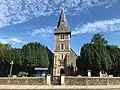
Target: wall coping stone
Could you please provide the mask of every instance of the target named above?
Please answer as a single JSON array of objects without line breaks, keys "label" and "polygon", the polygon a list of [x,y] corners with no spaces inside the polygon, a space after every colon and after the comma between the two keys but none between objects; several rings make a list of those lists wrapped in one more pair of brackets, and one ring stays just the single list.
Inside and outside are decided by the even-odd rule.
[{"label": "wall coping stone", "polygon": [[0,77],[0,79],[39,79],[44,78],[46,77]]},{"label": "wall coping stone", "polygon": [[65,78],[108,78],[106,79],[113,78],[119,78],[120,80],[120,77],[84,77],[80,76],[82,77],[76,76],[65,76]]}]

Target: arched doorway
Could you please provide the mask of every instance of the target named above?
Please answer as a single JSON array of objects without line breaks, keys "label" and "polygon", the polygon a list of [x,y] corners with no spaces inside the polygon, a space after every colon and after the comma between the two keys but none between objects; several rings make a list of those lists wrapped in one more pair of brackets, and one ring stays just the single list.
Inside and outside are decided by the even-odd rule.
[{"label": "arched doorway", "polygon": [[65,74],[64,71],[63,67],[62,69],[61,67],[60,74]]}]

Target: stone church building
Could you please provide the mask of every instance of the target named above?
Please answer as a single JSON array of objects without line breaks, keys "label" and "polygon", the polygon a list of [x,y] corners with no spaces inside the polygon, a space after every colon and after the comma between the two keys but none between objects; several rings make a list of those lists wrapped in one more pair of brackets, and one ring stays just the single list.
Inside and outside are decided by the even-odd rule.
[{"label": "stone church building", "polygon": [[66,18],[64,11],[64,9],[62,9],[59,19],[57,26],[57,28],[56,28],[54,33],[55,41],[54,56],[53,72],[53,76],[61,76],[59,75],[64,74],[68,76],[73,75],[75,75],[77,70],[76,63],[77,56],[74,51],[70,48],[71,32],[70,28],[68,26]]}]

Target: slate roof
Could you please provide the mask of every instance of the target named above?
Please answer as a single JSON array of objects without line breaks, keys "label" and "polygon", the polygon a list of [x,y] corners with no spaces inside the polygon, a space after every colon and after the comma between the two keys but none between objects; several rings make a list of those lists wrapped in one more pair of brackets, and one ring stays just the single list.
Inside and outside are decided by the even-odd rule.
[{"label": "slate roof", "polygon": [[76,57],[77,57],[77,54],[72,50],[74,49],[70,48],[70,51],[73,52]]},{"label": "slate roof", "polygon": [[71,34],[71,32],[68,26],[66,18],[64,11],[64,9],[62,9],[60,17],[58,22],[57,27],[55,30],[55,33],[54,34],[67,33]]}]

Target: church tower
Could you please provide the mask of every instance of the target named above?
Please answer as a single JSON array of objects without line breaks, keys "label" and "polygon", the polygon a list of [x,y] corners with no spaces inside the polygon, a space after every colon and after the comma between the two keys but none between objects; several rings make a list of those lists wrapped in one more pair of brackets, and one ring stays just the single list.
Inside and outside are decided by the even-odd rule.
[{"label": "church tower", "polygon": [[68,26],[66,18],[64,11],[64,9],[62,9],[59,19],[57,26],[57,28],[55,30],[54,34],[55,38],[55,42],[54,55],[54,59],[53,72],[53,76],[60,76],[62,74],[68,75],[68,71],[67,68],[69,64],[70,66],[70,60],[69,62],[70,58],[70,53],[71,49],[70,46],[71,32]]}]

